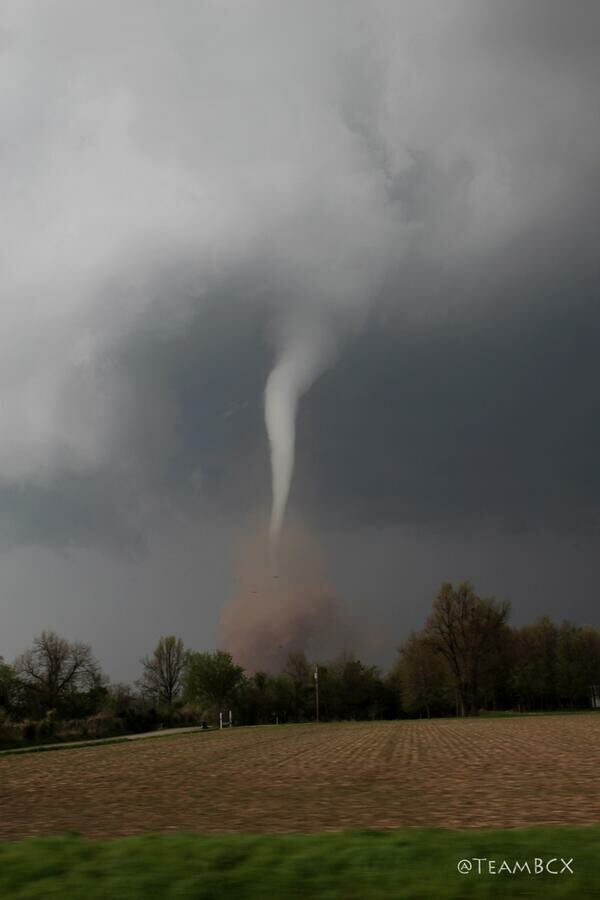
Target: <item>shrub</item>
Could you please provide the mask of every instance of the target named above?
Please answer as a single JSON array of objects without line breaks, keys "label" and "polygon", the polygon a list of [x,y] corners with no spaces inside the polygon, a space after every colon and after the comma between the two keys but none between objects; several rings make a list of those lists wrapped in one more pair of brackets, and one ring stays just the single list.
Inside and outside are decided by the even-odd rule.
[{"label": "shrub", "polygon": [[55,729],[55,724],[56,710],[50,709],[46,714],[43,720],[38,723],[37,730],[37,739],[44,740],[54,735]]},{"label": "shrub", "polygon": [[198,725],[209,717],[208,714],[204,708],[198,704],[192,703],[187,703],[176,710],[176,721],[178,725],[190,725],[188,726]]},{"label": "shrub", "polygon": [[28,741],[35,741],[37,734],[37,730],[36,723],[32,721],[27,721],[24,725],[22,734],[24,739]]},{"label": "shrub", "polygon": [[108,712],[102,712],[88,718],[85,723],[88,733],[90,737],[98,738],[109,737],[123,733],[125,729],[123,719]]},{"label": "shrub", "polygon": [[120,717],[125,725],[125,730],[130,732],[139,733],[156,729],[158,722],[158,716],[155,708],[146,709],[138,708],[127,708]]}]

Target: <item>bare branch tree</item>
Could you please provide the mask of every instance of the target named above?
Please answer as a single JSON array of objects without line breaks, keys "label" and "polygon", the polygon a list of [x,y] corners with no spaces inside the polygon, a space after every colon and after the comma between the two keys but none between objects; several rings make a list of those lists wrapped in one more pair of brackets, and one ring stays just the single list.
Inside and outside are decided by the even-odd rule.
[{"label": "bare branch tree", "polygon": [[482,670],[487,654],[494,650],[504,629],[510,610],[510,605],[506,602],[499,603],[493,598],[479,598],[469,582],[463,582],[455,588],[449,583],[443,584],[433,605],[432,611],[426,623],[425,634],[439,653],[445,657],[453,673],[456,689],[458,709],[463,716],[467,707],[472,714],[477,712],[480,695]]},{"label": "bare branch tree", "polygon": [[140,685],[142,693],[150,696],[158,702],[171,706],[173,702],[181,692],[183,675],[188,655],[181,640],[173,636],[161,637],[151,657],[144,657],[141,661],[144,668],[143,676]]},{"label": "bare branch tree", "polygon": [[34,639],[33,645],[14,661],[14,669],[22,683],[39,695],[44,705],[52,709],[67,692],[90,688],[97,684],[101,676],[99,666],[93,655],[89,644],[78,642],[70,642],[52,632],[44,631]]}]

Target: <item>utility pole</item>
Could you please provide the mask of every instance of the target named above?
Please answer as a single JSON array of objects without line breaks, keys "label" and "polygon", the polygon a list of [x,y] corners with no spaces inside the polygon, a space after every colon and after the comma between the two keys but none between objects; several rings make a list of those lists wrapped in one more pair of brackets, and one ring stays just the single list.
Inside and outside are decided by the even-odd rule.
[{"label": "utility pole", "polygon": [[319,695],[318,672],[318,666],[319,665],[315,664],[314,676],[315,682],[315,693],[316,715],[316,722],[319,723]]}]

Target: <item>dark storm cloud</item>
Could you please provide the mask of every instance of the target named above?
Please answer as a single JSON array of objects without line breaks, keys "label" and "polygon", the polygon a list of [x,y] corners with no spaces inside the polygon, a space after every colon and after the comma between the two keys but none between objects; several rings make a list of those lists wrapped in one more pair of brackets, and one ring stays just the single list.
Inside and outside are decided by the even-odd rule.
[{"label": "dark storm cloud", "polygon": [[[12,259],[5,280],[0,491],[2,533],[7,540],[139,547],[147,531],[176,512],[245,514],[268,501],[269,477],[261,393],[272,361],[274,321],[300,308],[340,335],[339,359],[302,401],[294,506],[332,522],[427,523],[492,518],[507,527],[594,528],[597,511],[598,272],[595,257],[598,132],[598,8],[594,3],[377,3],[368,16],[361,4],[293,5],[252,4],[252,15],[238,3],[158,4],[138,37],[135,12],[95,16],[99,49],[73,4],[61,2],[55,16],[32,18],[28,5],[11,4],[2,51],[7,74],[3,113],[11,130],[4,171],[12,215],[2,225]],[[335,263],[347,243],[358,254],[373,235],[383,247],[374,279]],[[191,37],[201,25],[215,40],[202,57]],[[357,183],[356,204],[343,205]]]},{"label": "dark storm cloud", "polygon": [[[550,305],[541,318],[506,316],[479,322],[457,321],[421,332],[408,329],[404,336],[391,335],[376,326],[358,342],[336,369],[324,377],[319,390],[306,401],[299,448],[299,466],[311,473],[320,514],[336,521],[428,525],[431,529],[492,521],[506,530],[546,527],[561,530],[597,530],[600,510],[600,480],[597,463],[600,450],[598,383],[600,376],[600,316],[594,299],[600,284],[596,283],[591,297],[577,280],[564,286],[575,292],[567,309]],[[450,297],[454,287],[445,285]]]},{"label": "dark storm cloud", "polygon": [[[600,503],[600,419],[597,386],[600,380],[600,311],[596,300],[600,286],[595,256],[593,219],[580,213],[581,241],[556,226],[523,239],[466,271],[447,266],[443,272],[415,266],[405,270],[401,284],[389,284],[360,336],[306,398],[301,408],[294,508],[339,528],[362,523],[437,527],[495,521],[505,531],[543,527],[571,531],[595,531]],[[130,544],[134,550],[146,529],[174,509],[239,516],[265,506],[270,478],[259,397],[270,360],[264,333],[267,317],[249,308],[240,314],[233,284],[226,295],[206,299],[203,310],[178,334],[165,336],[150,316],[111,356],[111,369],[132,394],[131,415],[112,465],[98,475],[55,478],[47,488],[5,492],[3,508],[17,538],[37,541]],[[410,290],[414,298],[442,295],[447,311],[435,317],[412,318],[398,310],[393,293]],[[483,293],[487,307],[477,305]]]},{"label": "dark storm cloud", "polygon": [[22,542],[45,543],[59,547],[66,545],[97,545],[129,554],[142,550],[145,536],[163,519],[178,513],[244,513],[264,502],[268,492],[268,457],[260,397],[268,367],[267,318],[255,308],[236,304],[235,285],[229,285],[226,297],[220,291],[203,299],[201,311],[185,321],[185,328],[165,333],[161,316],[151,307],[135,331],[114,342],[106,356],[97,361],[97,378],[100,385],[119,386],[122,393],[117,435],[108,462],[92,471],[65,470],[38,484],[0,487],[0,534],[7,543]]}]

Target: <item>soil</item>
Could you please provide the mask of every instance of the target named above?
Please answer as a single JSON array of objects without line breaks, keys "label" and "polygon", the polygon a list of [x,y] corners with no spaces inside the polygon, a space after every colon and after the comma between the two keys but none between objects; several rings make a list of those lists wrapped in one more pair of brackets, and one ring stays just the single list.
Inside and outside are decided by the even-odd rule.
[{"label": "soil", "polygon": [[426,826],[471,828],[600,822],[600,715],[592,714],[485,719],[412,721],[257,727],[183,734],[147,740],[0,758],[0,840],[74,831],[90,836],[115,836],[154,832],[279,832]]}]

